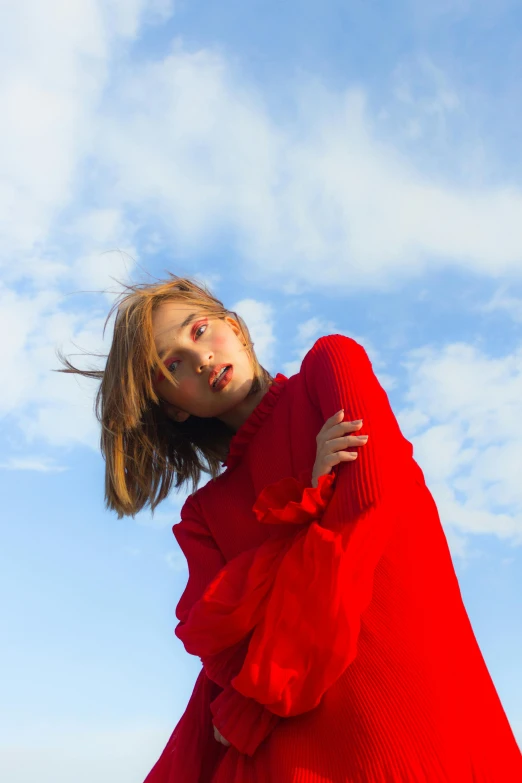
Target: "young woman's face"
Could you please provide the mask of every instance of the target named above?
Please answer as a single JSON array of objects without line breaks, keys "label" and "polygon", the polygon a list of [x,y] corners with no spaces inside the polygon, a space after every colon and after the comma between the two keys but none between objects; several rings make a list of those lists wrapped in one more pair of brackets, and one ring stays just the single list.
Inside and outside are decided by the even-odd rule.
[{"label": "young woman's face", "polygon": [[[158,353],[178,384],[178,388],[172,387],[158,369],[155,376],[154,387],[159,397],[170,404],[169,411],[179,421],[185,421],[191,414],[201,417],[219,417],[242,402],[250,390],[254,376],[249,355],[242,341],[239,328],[235,320],[228,316],[224,319],[200,315],[183,324],[197,309],[193,306],[164,301],[155,312],[152,319],[154,340]],[[232,365],[232,375],[229,381],[221,390],[217,390],[209,384],[211,372],[220,365]]]}]

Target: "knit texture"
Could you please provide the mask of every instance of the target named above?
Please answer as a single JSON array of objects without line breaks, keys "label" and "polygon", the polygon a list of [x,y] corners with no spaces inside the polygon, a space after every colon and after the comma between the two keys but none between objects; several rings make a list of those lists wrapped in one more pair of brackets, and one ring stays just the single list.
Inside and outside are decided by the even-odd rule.
[{"label": "knit texture", "polygon": [[[348,336],[330,335],[317,340],[292,378],[278,374],[264,397],[232,439],[224,472],[188,498],[172,531],[187,560],[190,578],[176,608],[176,634],[188,652],[201,658],[202,668],[187,708],[145,783],[460,783],[501,783],[522,780],[522,757],[469,622],[436,506],[413,454],[412,444],[404,437],[364,348]],[[358,453],[357,460],[340,463],[311,487],[317,435],[325,421],[343,407],[346,421],[364,419],[358,434],[369,434],[367,445],[347,448]],[[228,748],[214,740],[213,724],[231,744]]]}]

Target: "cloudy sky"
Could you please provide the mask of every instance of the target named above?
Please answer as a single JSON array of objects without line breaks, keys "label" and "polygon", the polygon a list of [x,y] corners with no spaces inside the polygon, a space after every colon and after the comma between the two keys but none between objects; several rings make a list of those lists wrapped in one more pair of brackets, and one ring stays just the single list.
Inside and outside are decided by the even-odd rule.
[{"label": "cloudy sky", "polygon": [[522,744],[522,305],[521,8],[512,0],[400,0],[396,3],[319,0],[255,3],[202,0],[0,0],[0,104],[0,371],[2,535],[0,570],[4,616],[0,633],[0,778],[10,783],[140,783],[157,758],[186,705],[200,667],[174,636],[174,610],[188,575],[171,530],[186,494],[171,495],[155,514],[120,520],[103,507],[104,469],[92,407],[97,384],[56,373],[58,348],[86,367],[104,365],[84,352],[107,352],[111,329],[102,337],[103,323],[122,281],[142,282],[171,273],[197,276],[248,322],[261,363],[272,373],[295,374],[305,353],[320,335],[343,332],[364,345],[438,505],[473,628],[518,741]]}]

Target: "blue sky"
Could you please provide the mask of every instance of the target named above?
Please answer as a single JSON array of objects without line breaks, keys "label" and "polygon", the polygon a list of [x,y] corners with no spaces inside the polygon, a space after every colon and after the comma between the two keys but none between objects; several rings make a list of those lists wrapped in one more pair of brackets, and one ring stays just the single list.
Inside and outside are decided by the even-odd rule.
[{"label": "blue sky", "polygon": [[185,707],[200,667],[174,636],[175,607],[187,579],[186,566],[171,531],[187,493],[172,494],[155,513],[119,520],[103,508],[104,469],[92,407],[97,384],[54,373],[57,347],[87,366],[104,366],[81,352],[107,352],[111,328],[102,339],[102,325],[121,281],[187,274],[199,277],[249,325],[260,362],[272,373],[293,374],[317,337],[337,332],[352,336],[365,347],[437,503],[473,628],[517,739],[522,745],[522,416],[522,162],[520,149],[521,9],[513,0],[405,0],[393,4],[349,2],[221,3],[160,0],[19,1],[5,9],[0,39],[0,95],[5,121],[0,128],[0,310],[2,543],[0,557],[4,617],[0,633],[0,779],[13,783],[140,783],[159,755]]}]

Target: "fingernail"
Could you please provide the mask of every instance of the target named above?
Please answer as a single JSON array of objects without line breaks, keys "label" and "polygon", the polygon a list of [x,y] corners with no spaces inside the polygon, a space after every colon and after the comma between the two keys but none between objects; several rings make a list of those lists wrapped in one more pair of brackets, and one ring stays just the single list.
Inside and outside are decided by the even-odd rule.
[{"label": "fingernail", "polygon": [[363,420],[361,418],[360,420],[356,420],[349,423],[356,424],[362,423]]}]

